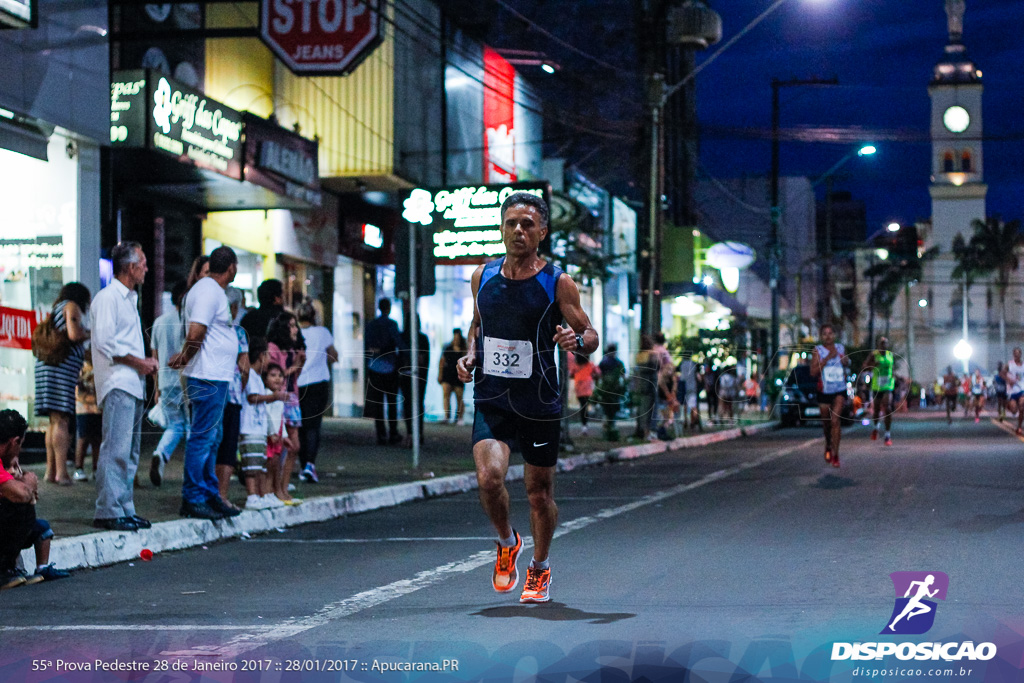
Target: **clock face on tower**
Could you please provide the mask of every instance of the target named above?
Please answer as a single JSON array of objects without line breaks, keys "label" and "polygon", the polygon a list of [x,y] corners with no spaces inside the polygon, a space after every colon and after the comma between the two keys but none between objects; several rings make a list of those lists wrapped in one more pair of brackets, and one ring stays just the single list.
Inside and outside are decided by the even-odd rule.
[{"label": "clock face on tower", "polygon": [[954,133],[961,133],[965,131],[970,124],[970,116],[966,109],[959,105],[955,105],[946,109],[943,115],[943,123],[948,130]]}]

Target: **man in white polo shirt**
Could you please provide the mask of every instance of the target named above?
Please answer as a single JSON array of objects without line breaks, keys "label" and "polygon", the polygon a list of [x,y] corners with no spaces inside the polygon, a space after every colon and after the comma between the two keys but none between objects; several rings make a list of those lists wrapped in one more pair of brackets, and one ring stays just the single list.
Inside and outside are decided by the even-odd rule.
[{"label": "man in white polo shirt", "polygon": [[134,531],[152,526],[149,521],[135,514],[133,483],[139,460],[142,421],[145,403],[145,376],[157,372],[159,362],[146,356],[135,288],[142,284],[148,269],[146,258],[138,242],[122,242],[115,246],[111,253],[115,278],[93,300],[91,307],[92,350],[97,400],[102,409],[102,437],[97,472],[97,499],[93,525],[98,528],[121,531]]},{"label": "man in white polo shirt", "polygon": [[197,282],[186,295],[183,316],[186,322],[186,337],[183,351],[169,359],[169,367],[183,370],[187,386],[187,395],[192,407],[192,423],[186,446],[181,516],[215,520],[239,514],[241,510],[223,501],[220,496],[215,469],[216,456],[223,432],[223,418],[228,389],[239,355],[239,340],[234,328],[225,291],[237,273],[237,256],[231,248],[222,246],[212,251],[209,261],[209,275]]}]

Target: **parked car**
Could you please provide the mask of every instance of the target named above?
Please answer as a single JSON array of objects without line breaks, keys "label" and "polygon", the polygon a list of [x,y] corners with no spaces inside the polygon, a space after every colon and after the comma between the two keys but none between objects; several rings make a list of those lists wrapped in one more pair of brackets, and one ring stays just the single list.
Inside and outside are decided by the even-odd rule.
[{"label": "parked car", "polygon": [[[821,416],[821,410],[818,401],[818,379],[811,376],[809,365],[800,365],[793,368],[789,374],[781,390],[777,404],[781,423],[783,427],[802,425],[807,422],[819,423]],[[853,419],[853,408],[852,401],[849,396],[842,411],[842,418]]]}]

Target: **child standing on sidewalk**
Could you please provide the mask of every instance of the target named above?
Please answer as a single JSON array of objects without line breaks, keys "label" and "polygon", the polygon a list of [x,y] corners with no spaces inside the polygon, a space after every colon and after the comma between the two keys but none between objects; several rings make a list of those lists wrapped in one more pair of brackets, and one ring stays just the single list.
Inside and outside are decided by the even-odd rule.
[{"label": "child standing on sidewalk", "polygon": [[[282,454],[285,450],[298,447],[297,438],[293,441],[286,429],[286,401],[278,399],[266,404],[266,410],[268,424],[265,441],[267,460],[267,485],[269,492],[264,498],[271,503],[270,507],[278,507],[282,505],[294,505],[293,499],[282,500],[277,490],[277,483],[281,475],[282,461]],[[283,393],[288,394],[285,390],[285,370],[279,365],[268,361],[265,366],[264,378],[265,388],[278,397]]]},{"label": "child standing on sidewalk", "polygon": [[287,394],[281,391],[268,393],[260,376],[267,364],[268,354],[265,340],[257,339],[250,346],[248,354],[251,369],[241,408],[239,446],[244,484],[248,495],[244,509],[265,509],[284,505],[273,493],[267,466],[268,436],[280,434],[279,430],[271,431],[267,408],[267,404],[280,403],[287,399]]}]

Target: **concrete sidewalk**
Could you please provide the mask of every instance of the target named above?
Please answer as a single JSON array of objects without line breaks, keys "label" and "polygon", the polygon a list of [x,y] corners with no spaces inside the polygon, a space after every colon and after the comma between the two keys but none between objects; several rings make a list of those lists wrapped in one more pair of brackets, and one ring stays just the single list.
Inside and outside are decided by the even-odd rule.
[{"label": "concrete sidewalk", "polygon": [[[305,501],[296,507],[244,512],[233,519],[214,521],[179,518],[182,476],[182,446],[166,468],[161,488],[152,486],[149,480],[150,457],[160,432],[145,433],[135,499],[138,514],[153,521],[153,528],[136,532],[97,531],[91,526],[95,501],[95,484],[93,480],[64,487],[42,482],[36,515],[49,521],[57,535],[51,546],[51,560],[64,569],[96,567],[139,558],[143,548],[156,553],[187,548],[221,540],[382,508],[418,499],[463,492],[477,488],[470,445],[471,427],[427,423],[419,467],[413,467],[411,450],[400,446],[377,446],[372,423],[367,420],[326,418],[319,461],[320,484],[294,481],[298,490],[292,494]],[[610,443],[599,438],[600,424],[591,424],[591,436],[580,435],[578,424],[573,427],[574,453],[563,454],[559,464],[561,471],[737,438],[776,425],[756,418],[738,425],[719,425],[702,434],[667,441]],[[244,504],[245,491],[236,479],[232,480],[229,496],[236,504]],[[508,480],[522,479],[521,458],[513,454]],[[27,566],[35,566],[31,548],[21,555]],[[632,422],[620,424],[622,433],[631,433]],[[43,465],[26,467],[36,472],[42,481]]]}]

